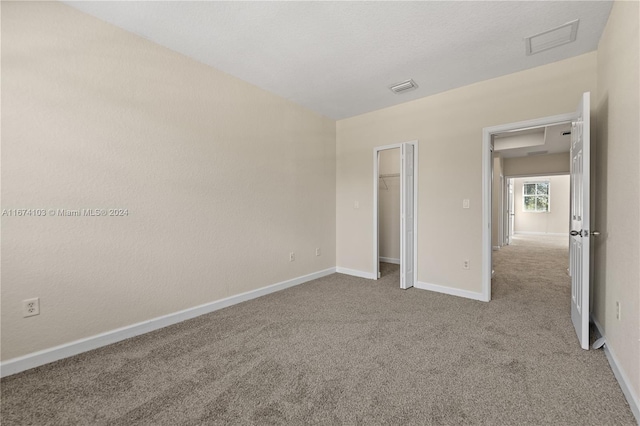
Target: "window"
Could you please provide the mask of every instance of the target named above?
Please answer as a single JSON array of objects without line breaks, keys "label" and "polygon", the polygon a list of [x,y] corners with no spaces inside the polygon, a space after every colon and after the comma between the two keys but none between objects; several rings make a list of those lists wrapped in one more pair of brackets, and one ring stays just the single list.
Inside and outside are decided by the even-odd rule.
[{"label": "window", "polygon": [[550,192],[550,181],[538,181],[534,182],[525,182],[523,185],[523,212],[550,212],[550,200],[549,196]]}]

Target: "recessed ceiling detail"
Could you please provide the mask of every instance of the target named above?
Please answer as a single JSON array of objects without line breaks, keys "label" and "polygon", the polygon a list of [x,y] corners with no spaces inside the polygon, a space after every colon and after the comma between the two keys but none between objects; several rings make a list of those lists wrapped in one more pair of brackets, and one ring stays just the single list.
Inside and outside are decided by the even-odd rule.
[{"label": "recessed ceiling detail", "polygon": [[398,83],[394,84],[388,87],[393,92],[397,94],[399,94],[414,90],[418,88],[418,85],[411,79]]},{"label": "recessed ceiling detail", "polygon": [[513,158],[520,157],[562,153],[570,151],[571,137],[571,123],[562,123],[545,127],[522,129],[515,131],[494,135],[494,153],[498,154],[503,158]]},{"label": "recessed ceiling detail", "polygon": [[525,37],[526,54],[531,55],[573,42],[576,40],[579,20],[575,20],[560,26],[529,37]]}]

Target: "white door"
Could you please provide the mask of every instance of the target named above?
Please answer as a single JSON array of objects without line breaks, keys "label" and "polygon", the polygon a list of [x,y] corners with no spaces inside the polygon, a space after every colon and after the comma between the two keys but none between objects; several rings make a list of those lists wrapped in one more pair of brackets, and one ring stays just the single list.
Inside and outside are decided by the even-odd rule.
[{"label": "white door", "polygon": [[414,240],[415,236],[414,221],[415,202],[414,193],[414,178],[415,174],[414,165],[414,159],[415,155],[414,145],[410,143],[403,143],[401,156],[402,160],[401,167],[401,238],[400,261],[400,286],[403,290],[414,286],[415,278],[414,251]]},{"label": "white door", "polygon": [[498,231],[499,229],[498,246],[500,247],[504,246],[507,233],[506,232],[506,219],[507,217],[505,213],[506,205],[506,200],[505,195],[506,189],[506,182],[505,178],[501,174],[500,179],[500,189],[499,210]]},{"label": "white door", "polygon": [[507,243],[509,246],[512,242],[512,239],[514,232],[515,211],[514,190],[514,179],[510,178],[508,181],[508,234]]},{"label": "white door", "polygon": [[586,92],[583,96],[577,110],[576,119],[572,122],[571,145],[571,214],[570,246],[571,290],[571,317],[582,349],[589,349],[589,307],[590,283],[590,198],[590,93]]},{"label": "white door", "polygon": [[502,216],[501,225],[502,233],[502,237],[500,240],[500,245],[504,246],[509,244],[509,183],[510,179],[506,178],[502,178],[502,190],[503,188],[502,195],[501,206]]}]

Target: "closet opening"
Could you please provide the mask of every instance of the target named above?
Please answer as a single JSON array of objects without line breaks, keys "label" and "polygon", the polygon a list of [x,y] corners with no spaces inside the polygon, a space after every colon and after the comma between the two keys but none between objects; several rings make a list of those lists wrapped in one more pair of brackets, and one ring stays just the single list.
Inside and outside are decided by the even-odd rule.
[{"label": "closet opening", "polygon": [[406,142],[374,148],[374,203],[373,207],[374,223],[373,235],[374,251],[374,273],[375,279],[381,278],[383,272],[392,272],[397,269],[395,265],[399,265],[400,287],[404,289],[413,287],[417,280],[417,207],[418,181],[417,172],[418,148],[417,141]]}]

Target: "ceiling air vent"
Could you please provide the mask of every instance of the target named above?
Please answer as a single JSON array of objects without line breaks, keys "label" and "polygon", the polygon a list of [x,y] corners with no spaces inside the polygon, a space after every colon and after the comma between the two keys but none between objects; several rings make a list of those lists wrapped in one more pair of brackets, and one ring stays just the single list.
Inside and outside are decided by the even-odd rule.
[{"label": "ceiling air vent", "polygon": [[418,88],[418,85],[411,79],[399,83],[389,86],[389,88],[393,93],[399,94],[404,93]]},{"label": "ceiling air vent", "polygon": [[558,27],[529,37],[525,38],[526,55],[531,55],[560,46],[568,43],[575,42],[578,28],[579,20],[574,20]]},{"label": "ceiling air vent", "polygon": [[535,151],[529,152],[528,151],[527,156],[531,156],[544,155],[548,153],[547,149],[542,151]]}]

